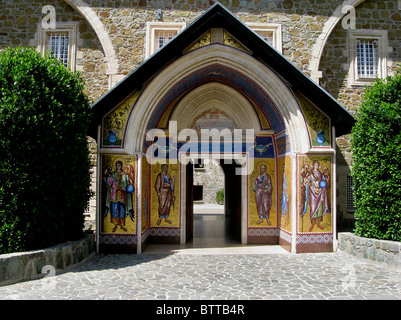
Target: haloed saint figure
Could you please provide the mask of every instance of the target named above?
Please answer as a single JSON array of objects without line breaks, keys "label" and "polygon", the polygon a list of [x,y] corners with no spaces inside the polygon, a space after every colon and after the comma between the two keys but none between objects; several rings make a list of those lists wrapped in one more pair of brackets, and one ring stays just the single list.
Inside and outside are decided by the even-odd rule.
[{"label": "haloed saint figure", "polygon": [[154,188],[155,188],[157,194],[159,207],[158,208],[159,220],[158,218],[157,225],[160,225],[163,219],[169,224],[173,223],[169,219],[170,212],[171,206],[175,207],[174,206],[175,199],[174,190],[175,181],[176,177],[172,178],[168,172],[168,165],[164,163],[161,167],[161,172],[157,176]]},{"label": "haloed saint figure", "polygon": [[123,165],[121,161],[116,161],[115,165],[116,167],[114,171],[109,170],[112,168],[106,169],[104,179],[107,187],[106,206],[105,218],[110,212],[110,222],[114,225],[112,232],[116,231],[117,227],[119,227],[124,231],[128,231],[125,227],[126,221],[126,217],[128,214],[133,222],[134,220],[134,216],[131,193],[133,192],[133,186],[130,182],[128,174],[123,171]]},{"label": "haloed saint figure", "polygon": [[269,220],[270,212],[272,204],[272,194],[273,188],[271,178],[271,176],[265,172],[267,168],[265,165],[260,165],[260,172],[256,180],[253,177],[253,189],[255,193],[255,199],[258,215],[260,220],[256,224],[261,224],[266,218],[266,221],[269,226],[271,225],[271,221]]},{"label": "haloed saint figure", "polygon": [[309,229],[309,233],[313,230],[315,226],[323,231],[325,227],[321,224],[325,215],[330,212],[329,197],[330,185],[329,187],[330,179],[329,171],[325,166],[321,171],[319,161],[315,160],[312,165],[312,169],[309,170],[308,166],[304,165],[301,174],[301,180],[302,184],[301,193],[301,215],[304,216],[309,205],[310,213],[310,217],[311,225]]}]

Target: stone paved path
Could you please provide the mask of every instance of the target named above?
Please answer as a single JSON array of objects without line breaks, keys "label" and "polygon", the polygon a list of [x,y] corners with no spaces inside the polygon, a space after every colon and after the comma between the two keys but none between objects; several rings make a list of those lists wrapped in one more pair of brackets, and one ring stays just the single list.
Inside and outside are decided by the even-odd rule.
[{"label": "stone paved path", "polygon": [[185,300],[204,300],[221,299],[225,300],[288,299],[294,300],[303,299],[321,300],[334,299],[392,299],[401,300],[401,269],[355,257],[342,252],[335,253],[301,254],[222,254],[218,255],[192,254],[93,255],[80,265],[72,268],[56,276],[0,287],[0,299],[18,299],[41,300],[45,299],[72,300],[86,299],[117,300],[142,299],[149,300],[164,299]]}]

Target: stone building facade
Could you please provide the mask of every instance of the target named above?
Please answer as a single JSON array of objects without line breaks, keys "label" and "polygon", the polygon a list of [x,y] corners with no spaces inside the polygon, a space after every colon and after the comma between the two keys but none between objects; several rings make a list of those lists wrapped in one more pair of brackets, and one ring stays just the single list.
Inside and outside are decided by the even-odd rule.
[{"label": "stone building facade", "polygon": [[[385,77],[394,73],[401,63],[400,41],[401,37],[401,5],[399,0],[224,0],[219,2],[245,25],[262,37],[294,66],[318,85],[354,115],[361,102],[361,95],[375,76]],[[163,45],[182,32],[215,4],[214,0],[179,0],[153,1],[141,0],[135,1],[121,0],[117,1],[99,0],[3,0],[0,4],[0,49],[10,46],[33,46],[43,53],[48,48],[47,43],[53,39],[68,38],[68,63],[72,69],[81,72],[86,84],[86,92],[93,103],[102,98],[121,81],[127,77],[157,51],[158,44]],[[336,200],[337,220],[338,227],[345,226],[353,219],[348,177],[352,161],[348,135],[336,136],[335,157],[336,189],[333,194]],[[88,220],[95,219],[96,198],[89,205]],[[89,138],[94,158],[99,146],[97,139]],[[366,68],[373,72],[362,74]],[[370,56],[360,62],[364,54]]]}]

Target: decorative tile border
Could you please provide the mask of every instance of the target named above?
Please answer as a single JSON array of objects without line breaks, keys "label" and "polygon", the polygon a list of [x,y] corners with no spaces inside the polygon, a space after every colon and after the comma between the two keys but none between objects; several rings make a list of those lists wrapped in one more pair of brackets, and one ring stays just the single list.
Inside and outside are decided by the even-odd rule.
[{"label": "decorative tile border", "polygon": [[133,234],[100,234],[99,240],[99,244],[104,245],[130,245],[137,244],[137,236]]},{"label": "decorative tile border", "polygon": [[150,236],[169,236],[171,237],[176,236],[180,236],[181,234],[180,229],[178,228],[151,228],[150,231]]},{"label": "decorative tile border", "polygon": [[333,243],[333,234],[297,234],[296,239],[296,243],[299,244],[328,244]]}]

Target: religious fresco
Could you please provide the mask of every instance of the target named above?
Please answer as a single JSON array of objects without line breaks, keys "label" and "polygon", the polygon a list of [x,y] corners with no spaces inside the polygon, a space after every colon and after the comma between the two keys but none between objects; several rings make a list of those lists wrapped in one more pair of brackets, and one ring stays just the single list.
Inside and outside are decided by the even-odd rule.
[{"label": "religious fresco", "polygon": [[278,169],[279,191],[278,189],[279,197],[279,214],[280,228],[285,230],[291,233],[291,205],[290,196],[292,191],[291,184],[291,157],[283,157],[278,159]]},{"label": "religious fresco", "polygon": [[249,175],[248,182],[249,188],[248,193],[249,197],[248,202],[249,208],[248,227],[276,227],[277,209],[277,202],[276,165],[274,145],[272,136],[256,136],[254,147],[253,172]]},{"label": "religious fresco", "polygon": [[184,53],[187,53],[199,48],[206,46],[211,44],[211,31],[209,30],[205,33],[193,43],[186,49],[182,52]]},{"label": "religious fresco", "polygon": [[102,155],[102,209],[100,213],[102,222],[101,231],[107,233],[119,234],[136,233],[136,219],[135,215],[136,207],[135,184],[135,156],[115,155]]},{"label": "religious fresco", "polygon": [[302,95],[298,93],[296,96],[298,100],[305,118],[307,124],[313,147],[331,147],[331,131],[330,122],[329,118],[325,115],[307,99]]},{"label": "religious fresco", "polygon": [[108,114],[104,117],[103,122],[103,147],[121,147],[123,144],[124,133],[127,122],[131,109],[140,93],[135,92],[132,94]]},{"label": "religious fresco", "polygon": [[299,186],[298,233],[332,233],[332,187],[332,155],[304,155],[298,157]]},{"label": "religious fresco", "polygon": [[151,184],[151,227],[179,227],[180,223],[179,214],[179,163],[169,164],[168,162],[164,163],[157,162],[151,165],[151,173],[152,177]]},{"label": "religious fresco", "polygon": [[252,54],[252,52],[245,46],[228,32],[225,29],[224,32],[224,45],[227,45],[235,48],[245,52],[249,54]]},{"label": "religious fresco", "polygon": [[248,227],[276,227],[277,207],[277,198],[276,196],[277,192],[275,163],[275,159],[255,159],[254,170],[249,177],[249,208]]}]

